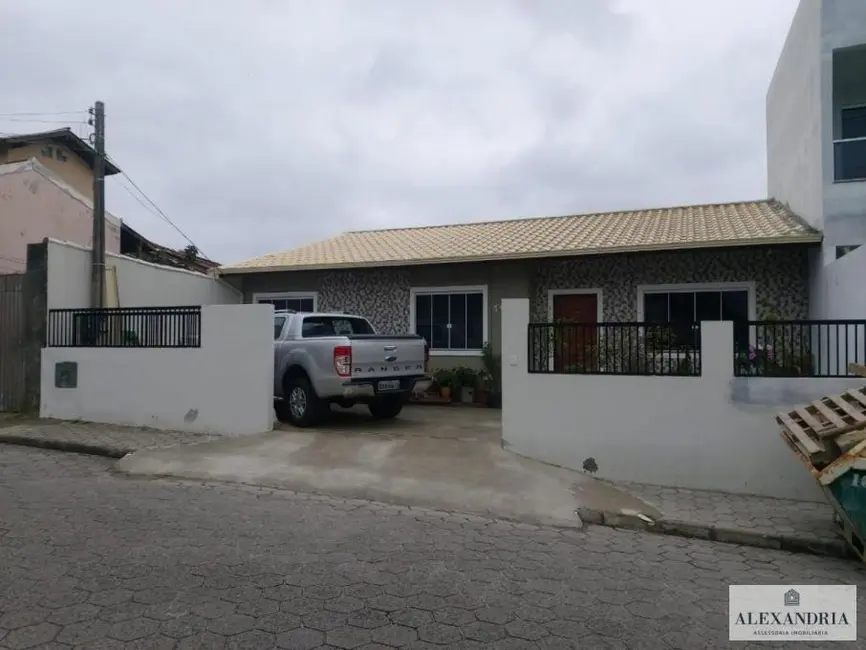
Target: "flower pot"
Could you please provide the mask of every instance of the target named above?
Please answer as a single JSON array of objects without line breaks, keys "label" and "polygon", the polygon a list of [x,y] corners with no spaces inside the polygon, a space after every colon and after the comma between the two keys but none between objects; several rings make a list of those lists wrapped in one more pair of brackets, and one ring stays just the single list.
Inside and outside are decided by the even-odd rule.
[{"label": "flower pot", "polygon": [[460,389],[460,402],[470,404],[474,402],[474,395],[475,389],[470,386],[462,386]]},{"label": "flower pot", "polygon": [[440,395],[443,399],[450,400],[451,398],[451,387],[449,386],[444,386],[440,387]]}]

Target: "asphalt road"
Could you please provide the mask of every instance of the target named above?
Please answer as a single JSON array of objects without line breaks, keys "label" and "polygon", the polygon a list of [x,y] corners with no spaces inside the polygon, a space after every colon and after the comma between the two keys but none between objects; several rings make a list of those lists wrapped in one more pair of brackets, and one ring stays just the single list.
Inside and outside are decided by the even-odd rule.
[{"label": "asphalt road", "polygon": [[[857,563],[599,528],[565,531],[376,504],[241,487],[121,478],[110,474],[111,461],[78,455],[0,445],[0,649],[133,648],[137,649],[246,648],[255,649],[372,648],[519,648],[744,648],[727,643],[727,586],[732,583],[860,585],[860,636],[866,639],[866,573]],[[822,645],[795,643],[796,649]]]}]

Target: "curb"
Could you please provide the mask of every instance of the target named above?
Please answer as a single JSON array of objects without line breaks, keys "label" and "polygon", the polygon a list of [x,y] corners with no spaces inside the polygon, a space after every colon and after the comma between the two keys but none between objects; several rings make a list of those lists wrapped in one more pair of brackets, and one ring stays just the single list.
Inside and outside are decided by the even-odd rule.
[{"label": "curb", "polygon": [[0,444],[6,444],[84,454],[117,459],[121,458],[135,450],[130,450],[70,441],[33,438],[22,436],[0,434]]},{"label": "curb", "polygon": [[830,541],[823,539],[799,536],[765,534],[741,529],[733,529],[704,524],[666,519],[661,519],[649,522],[634,515],[615,513],[585,508],[579,508],[578,513],[585,525],[595,525],[696,539],[768,549],[848,559],[854,556],[844,541]]}]

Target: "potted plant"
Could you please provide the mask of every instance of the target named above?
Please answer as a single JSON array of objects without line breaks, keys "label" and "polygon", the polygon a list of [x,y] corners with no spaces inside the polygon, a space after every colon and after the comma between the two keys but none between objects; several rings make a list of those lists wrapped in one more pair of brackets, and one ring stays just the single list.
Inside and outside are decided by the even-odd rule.
[{"label": "potted plant", "polygon": [[490,408],[501,408],[502,404],[501,381],[501,356],[494,353],[489,342],[486,342],[482,349],[482,361],[486,387],[487,391],[487,406]]},{"label": "potted plant", "polygon": [[439,389],[440,396],[444,399],[450,400],[452,395],[452,390],[455,384],[455,380],[454,373],[449,369],[442,368],[434,372],[434,380]]},{"label": "potted plant", "polygon": [[455,389],[459,388],[459,398],[462,403],[472,403],[474,400],[474,396],[478,375],[476,371],[467,367],[461,366],[455,370]]}]

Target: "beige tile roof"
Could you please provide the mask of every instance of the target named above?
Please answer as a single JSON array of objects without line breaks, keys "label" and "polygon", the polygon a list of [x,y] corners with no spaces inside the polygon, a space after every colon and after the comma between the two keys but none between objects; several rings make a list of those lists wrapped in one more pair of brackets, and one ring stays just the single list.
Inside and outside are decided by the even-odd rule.
[{"label": "beige tile roof", "polygon": [[349,232],[288,251],[275,253],[221,267],[223,273],[315,269],[351,268],[530,258],[679,249],[817,242],[822,236],[776,200],[756,201],[555,217],[551,217],[410,228]]}]

